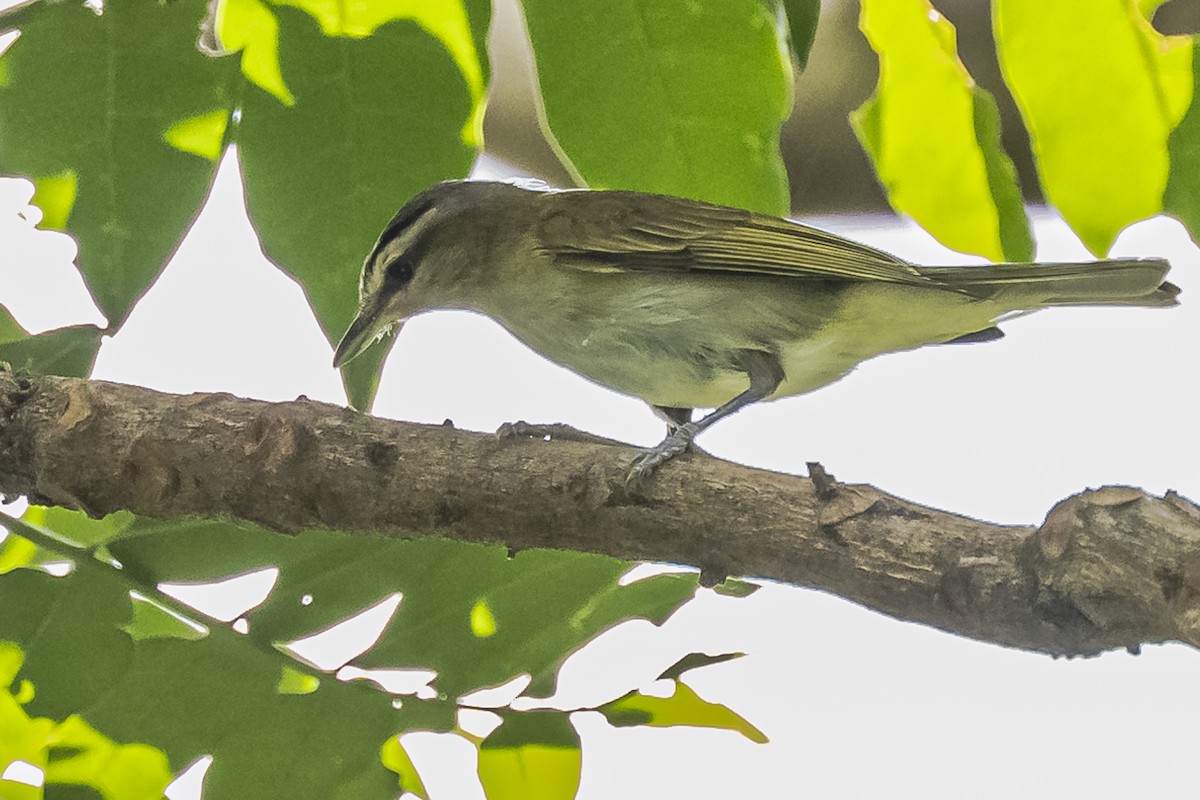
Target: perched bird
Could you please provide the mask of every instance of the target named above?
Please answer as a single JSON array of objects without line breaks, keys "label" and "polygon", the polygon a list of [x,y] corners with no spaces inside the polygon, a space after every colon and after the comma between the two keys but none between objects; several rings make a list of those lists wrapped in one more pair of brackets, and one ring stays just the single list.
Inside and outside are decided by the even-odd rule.
[{"label": "perched bird", "polygon": [[[1061,305],[1173,306],[1179,289],[1163,280],[1170,267],[1163,259],[941,267],[916,266],[887,253],[805,225],[744,210],[674,197],[626,191],[538,191],[501,182],[443,182],[412,198],[389,223],[366,258],[360,275],[360,310],[335,351],[334,366],[343,365],[402,320],[431,309],[467,309],[493,318],[536,352],[599,384],[645,400],[669,423],[668,437],[634,461],[629,477],[637,481],[690,445],[694,437],[717,421],[754,402],[806,393],[839,379],[868,358],[930,344],[991,341],[1003,335],[994,323],[1007,315]],[[692,422],[693,408],[716,409]]]}]

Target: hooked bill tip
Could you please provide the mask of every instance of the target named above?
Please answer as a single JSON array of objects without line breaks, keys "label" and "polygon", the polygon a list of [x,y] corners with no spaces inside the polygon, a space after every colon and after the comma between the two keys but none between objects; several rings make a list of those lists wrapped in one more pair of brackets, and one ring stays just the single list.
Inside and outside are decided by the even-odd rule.
[{"label": "hooked bill tip", "polygon": [[362,316],[356,316],[338,344],[333,359],[333,368],[340,368],[361,353],[367,345],[366,336],[368,325]]}]

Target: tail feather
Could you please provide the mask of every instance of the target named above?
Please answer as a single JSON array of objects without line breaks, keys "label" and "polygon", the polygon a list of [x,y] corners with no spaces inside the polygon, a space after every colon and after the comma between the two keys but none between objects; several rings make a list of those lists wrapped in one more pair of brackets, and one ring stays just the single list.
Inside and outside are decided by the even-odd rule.
[{"label": "tail feather", "polygon": [[919,267],[921,273],[951,288],[984,298],[993,298],[1004,293],[1027,297],[1038,306],[1067,305],[1119,305],[1153,307],[1177,306],[1178,287],[1164,280],[1170,266],[1165,259],[1117,259],[1093,262],[1037,264],[1007,263],[984,266],[960,267]]}]

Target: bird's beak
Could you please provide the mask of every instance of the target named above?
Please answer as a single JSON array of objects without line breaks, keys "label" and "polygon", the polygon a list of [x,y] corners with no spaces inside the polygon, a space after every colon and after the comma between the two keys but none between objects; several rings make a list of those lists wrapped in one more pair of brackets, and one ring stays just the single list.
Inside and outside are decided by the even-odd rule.
[{"label": "bird's beak", "polygon": [[333,361],[333,366],[338,369],[363,352],[373,340],[379,327],[377,323],[376,315],[368,309],[360,309],[337,346]]}]

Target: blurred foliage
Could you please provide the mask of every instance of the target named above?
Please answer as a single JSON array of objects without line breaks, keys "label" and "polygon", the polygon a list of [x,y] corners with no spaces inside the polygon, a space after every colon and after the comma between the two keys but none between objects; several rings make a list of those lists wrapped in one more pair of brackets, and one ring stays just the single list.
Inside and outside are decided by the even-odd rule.
[{"label": "blurred foliage", "polygon": [[[566,710],[504,711],[504,724],[484,741],[458,728],[457,714],[472,693],[527,675],[523,698],[541,698],[553,693],[558,669],[569,655],[617,622],[641,618],[659,624],[695,593],[696,574],[664,574],[621,585],[629,564],[602,556],[534,550],[511,556],[502,548],[438,541],[369,540],[326,531],[284,536],[250,526],[211,521],[157,522],[122,513],[94,521],[77,512],[32,507],[22,521],[0,516],[0,524],[12,531],[4,545],[25,541],[34,547],[11,547],[0,578],[0,638],[24,653],[23,676],[38,688],[23,706],[34,715],[60,719],[75,713],[114,740],[152,742],[177,771],[206,753],[214,758],[206,777],[206,797],[390,798],[397,778],[408,791],[422,792],[420,775],[395,736],[418,729],[450,732],[480,747],[479,775],[489,797],[572,797],[579,780],[580,751]],[[279,575],[266,600],[240,614],[238,627],[203,616],[163,593],[159,586],[208,584],[265,567],[276,567]],[[294,643],[346,621],[399,591],[404,598],[376,640],[362,642],[339,663],[318,668],[295,656]],[[692,704],[687,710],[651,713],[644,724],[690,724],[746,732],[754,727],[729,709]],[[432,675],[427,688],[397,694],[382,687],[392,670],[420,670]],[[484,637],[472,625],[472,611],[483,602],[493,617],[494,630]],[[699,666],[733,657],[692,654],[685,664]],[[356,669],[359,680],[340,679],[334,674],[345,665]],[[69,560],[71,570],[49,568]]]},{"label": "blurred foliage", "polygon": [[27,774],[3,772],[0,776],[0,796],[8,800],[42,800],[43,786],[35,785],[33,770],[41,771],[43,780],[53,794],[63,786],[89,787],[106,800],[158,800],[174,776],[162,751],[144,744],[120,744],[101,734],[76,714],[57,723],[47,717],[31,717],[25,709],[36,696],[37,688],[28,680],[17,681],[25,654],[13,643],[0,642],[0,765],[7,767],[17,761],[25,767]]},{"label": "blurred foliage", "polygon": [[[424,781],[398,735],[414,730],[444,730],[477,746],[480,781],[488,797],[572,797],[579,784],[582,751],[567,710],[498,710],[502,724],[483,739],[461,730],[456,717],[469,693],[528,675],[527,697],[550,694],[564,659],[603,631],[630,618],[660,623],[692,595],[696,576],[661,576],[621,585],[627,564],[595,556],[534,550],[511,557],[501,549],[434,541],[404,543],[313,532],[290,538],[223,522],[154,522],[122,514],[98,521],[58,509],[32,509],[0,545],[0,763],[41,767],[53,793],[64,782],[115,798],[159,796],[164,780],[205,753],[215,757],[206,779],[207,797],[391,798],[399,788],[425,798]],[[414,194],[437,180],[466,177],[480,149],[490,68],[485,41],[492,13],[488,0],[368,0],[348,5],[312,0],[220,0],[208,25],[220,39],[215,54],[194,46],[206,0],[106,0],[101,12],[76,0],[62,0],[0,12],[0,27],[22,33],[0,60],[0,170],[32,179],[43,227],[68,231],[80,246],[76,264],[110,327],[76,326],[30,336],[0,307],[0,369],[88,375],[103,333],[115,333],[167,262],[204,202],[218,162],[236,144],[249,213],[268,257],[301,285],[331,345],[355,312],[359,262],[388,218]],[[540,122],[564,165],[580,184],[679,194],[779,213],[788,208],[778,130],[791,110],[794,73],[808,62],[821,5],[818,0],[741,0],[719,4],[655,0],[620,7],[521,0],[540,87]],[[1193,90],[1200,59],[1189,36],[1160,36],[1149,24],[1156,0],[994,0],[996,53],[1031,137],[1044,193],[1096,254],[1104,253],[1123,226],[1165,210],[1200,231],[1200,116]],[[864,0],[861,23],[882,67],[876,92],[853,117],[856,132],[893,204],[951,247],[995,259],[1025,260],[1033,247],[991,94],[979,88],[958,56],[955,29],[927,0]],[[395,696],[378,680],[345,681],[298,658],[288,646],[399,593],[404,597],[378,639],[347,659],[352,668],[432,671],[429,691]],[[736,656],[691,654],[658,677],[675,688],[668,698],[631,691],[594,707],[615,725],[718,727],[762,742],[763,733],[725,706],[699,697],[682,674]],[[279,569],[268,599],[243,615],[241,632],[172,601],[159,584],[212,582],[265,567]],[[353,362],[343,376],[351,403],[369,408],[387,344]],[[39,787],[5,781],[0,794],[21,800],[43,796]],[[754,586],[730,581],[721,591],[746,595]]]}]

